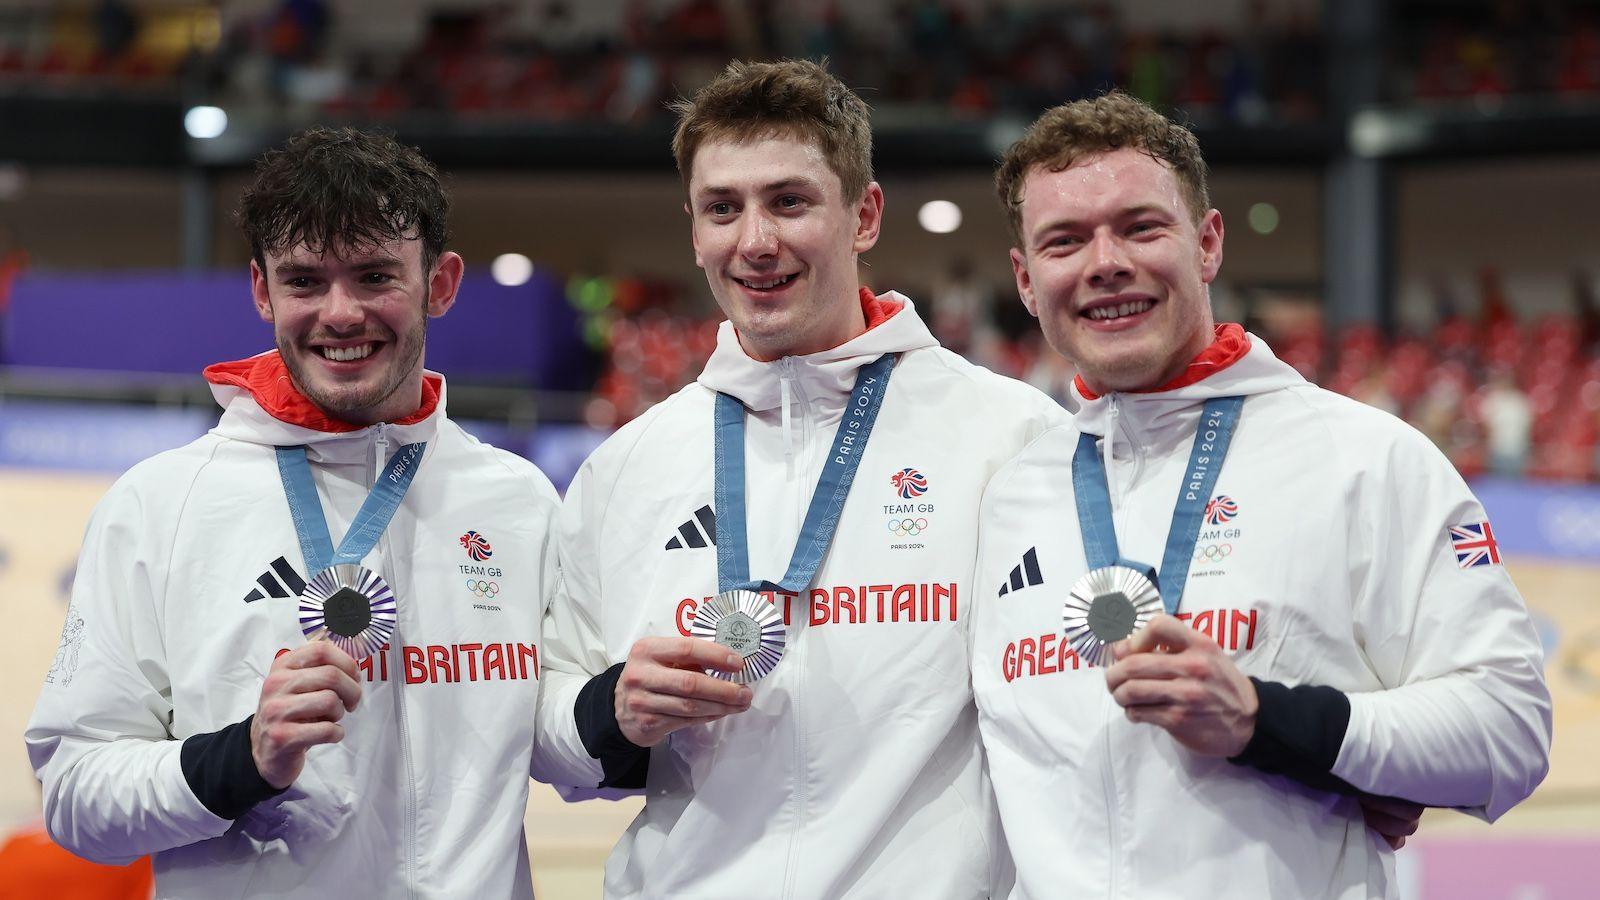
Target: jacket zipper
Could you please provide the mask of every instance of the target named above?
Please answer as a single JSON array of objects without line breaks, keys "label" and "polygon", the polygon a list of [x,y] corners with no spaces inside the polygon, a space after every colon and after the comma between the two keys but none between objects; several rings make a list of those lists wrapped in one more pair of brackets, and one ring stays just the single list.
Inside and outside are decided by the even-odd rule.
[{"label": "jacket zipper", "polygon": [[[795,777],[791,798],[795,808],[795,823],[786,857],[783,896],[794,897],[794,883],[799,870],[796,860],[808,812],[809,796],[806,774],[807,745],[802,712],[802,697],[805,673],[803,641],[798,640],[798,631],[808,623],[810,612],[807,585],[797,600],[795,635],[791,664],[794,679],[791,694],[791,706],[795,727],[794,765]],[[793,359],[783,358],[779,370],[785,385],[793,384],[793,401],[800,406],[800,451],[796,456],[802,460],[810,460],[813,455],[810,446],[812,409],[797,380],[793,378]],[[797,508],[802,525],[813,486],[805,476],[807,467],[802,465],[797,472],[791,461],[788,474],[799,501]],[[787,421],[785,425],[785,444],[790,440]],[[788,398],[785,407],[787,419]]]},{"label": "jacket zipper", "polygon": [[[399,657],[397,644],[390,640],[391,670],[396,673],[393,685],[399,728],[399,742],[405,778],[406,811],[405,878],[408,895],[414,896],[417,881],[416,864],[416,808],[414,768],[409,741],[409,729],[402,687],[404,680],[404,660]],[[374,466],[370,482],[375,485],[382,474],[386,460],[389,441],[384,431],[385,423],[374,425]],[[384,545],[385,559],[390,558],[386,532],[379,540]],[[397,627],[395,637],[401,633]]]},{"label": "jacket zipper", "polygon": [[[1103,770],[1103,789],[1107,814],[1108,868],[1107,897],[1117,897],[1119,890],[1118,875],[1121,851],[1117,812],[1120,806],[1116,801],[1116,792],[1112,735],[1117,707],[1114,702],[1107,702],[1103,728],[1105,755],[1105,764]],[[1108,495],[1113,499],[1113,528],[1115,528],[1115,501],[1113,457],[1113,446],[1118,427],[1119,410],[1117,396],[1113,393],[1109,398],[1109,410],[1103,445],[1104,467],[1107,474]]]}]

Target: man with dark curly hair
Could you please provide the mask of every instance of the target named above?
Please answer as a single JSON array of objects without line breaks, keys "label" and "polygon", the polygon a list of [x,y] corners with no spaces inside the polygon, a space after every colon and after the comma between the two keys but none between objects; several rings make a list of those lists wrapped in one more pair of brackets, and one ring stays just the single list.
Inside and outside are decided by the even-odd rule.
[{"label": "man with dark curly hair", "polygon": [[[82,857],[116,863],[154,853],[158,896],[532,896],[523,830],[539,667],[540,616],[555,569],[548,533],[558,497],[529,462],[475,441],[446,416],[444,378],[423,368],[426,321],[451,309],[462,279],[463,259],[446,249],[448,200],[436,169],[415,150],[386,137],[352,130],[311,129],[262,157],[236,217],[252,248],[251,285],[256,310],[272,327],[277,350],[205,370],[223,412],[216,429],[186,447],[158,455],[123,475],[96,509],[83,544],[66,630],[26,735],[53,839]],[[499,588],[492,602],[471,594],[470,585],[488,580]]]}]

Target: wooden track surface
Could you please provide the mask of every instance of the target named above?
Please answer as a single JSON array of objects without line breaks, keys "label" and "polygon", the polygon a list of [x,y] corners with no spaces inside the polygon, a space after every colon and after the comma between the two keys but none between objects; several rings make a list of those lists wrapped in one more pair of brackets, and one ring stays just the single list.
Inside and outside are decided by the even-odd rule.
[{"label": "wooden track surface", "polygon": [[[111,481],[104,476],[0,468],[0,621],[13,638],[6,653],[0,655],[0,682],[11,687],[0,701],[0,824],[18,822],[38,813],[38,792],[20,738],[39,686],[54,654],[65,609],[65,591],[88,514]],[[1592,758],[1600,742],[1600,561],[1590,565],[1517,559],[1507,565],[1532,609],[1555,634],[1558,645],[1546,664],[1557,713],[1550,775],[1532,798],[1488,831],[1487,826],[1459,814],[1433,812],[1425,820],[1422,838],[1545,833],[1600,835],[1600,769]],[[527,815],[528,837],[542,900],[598,897],[603,859],[638,807],[638,800],[565,804],[549,788],[534,784]]]}]

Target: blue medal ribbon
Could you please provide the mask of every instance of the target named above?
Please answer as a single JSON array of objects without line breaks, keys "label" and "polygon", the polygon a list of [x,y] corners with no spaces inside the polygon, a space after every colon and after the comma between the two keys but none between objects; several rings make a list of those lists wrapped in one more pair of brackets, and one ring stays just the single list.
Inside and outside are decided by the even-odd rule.
[{"label": "blue medal ribbon", "polygon": [[1205,511],[1241,413],[1243,396],[1213,398],[1204,405],[1197,427],[1187,471],[1175,507],[1159,575],[1147,564],[1121,557],[1114,528],[1107,477],[1094,435],[1082,433],[1072,461],[1073,482],[1078,516],[1086,558],[1091,571],[1113,565],[1136,569],[1156,583],[1167,614],[1177,613]]},{"label": "blue medal ribbon", "polygon": [[745,496],[745,408],[735,397],[718,393],[715,410],[715,509],[717,517],[717,560],[719,593],[736,590],[800,592],[811,582],[830,543],[883,401],[896,355],[890,353],[861,368],[813,494],[786,575],[778,582],[749,578]]},{"label": "blue medal ribbon", "polygon": [[336,552],[333,546],[303,445],[276,447],[278,468],[308,573],[308,579],[334,565],[359,564],[375,546],[407,492],[419,467],[426,442],[401,445],[365,500]]}]

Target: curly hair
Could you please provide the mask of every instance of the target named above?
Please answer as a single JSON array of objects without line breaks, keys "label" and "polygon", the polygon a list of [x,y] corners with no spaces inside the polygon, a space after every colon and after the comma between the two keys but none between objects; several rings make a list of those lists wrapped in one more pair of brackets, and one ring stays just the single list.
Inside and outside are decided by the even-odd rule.
[{"label": "curly hair", "polygon": [[1169,165],[1174,173],[1193,219],[1198,223],[1210,207],[1207,179],[1208,170],[1196,138],[1188,128],[1164,116],[1145,103],[1117,90],[1099,97],[1060,105],[1044,112],[1004,154],[995,176],[996,193],[1006,210],[1013,240],[1021,247],[1022,195],[1026,176],[1037,168],[1058,173],[1090,155],[1131,147]]},{"label": "curly hair", "polygon": [[421,241],[423,272],[428,273],[446,245],[449,200],[439,172],[416,148],[403,145],[390,135],[348,128],[312,127],[293,136],[282,148],[266,152],[257,163],[253,181],[242,195],[234,218],[250,244],[253,258],[264,268],[266,255],[304,244],[313,254],[413,237]]},{"label": "curly hair", "polygon": [[816,141],[832,171],[839,177],[847,203],[861,197],[872,180],[871,137],[868,105],[846,85],[827,71],[827,61],[791,60],[771,62],[732,61],[723,72],[689,98],[676,101],[670,108],[679,116],[671,148],[684,183],[688,186],[697,149],[708,140],[746,141],[776,133]]}]

